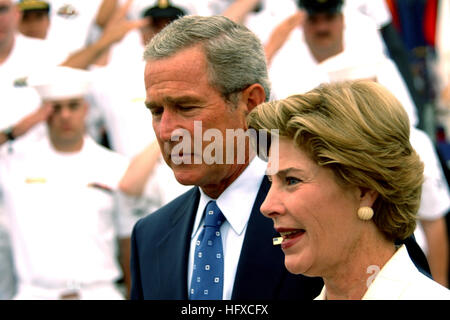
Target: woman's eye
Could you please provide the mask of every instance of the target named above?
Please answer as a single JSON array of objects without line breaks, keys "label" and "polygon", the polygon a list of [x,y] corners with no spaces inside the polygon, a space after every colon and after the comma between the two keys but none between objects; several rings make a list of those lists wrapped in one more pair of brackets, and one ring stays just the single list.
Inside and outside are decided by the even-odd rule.
[{"label": "woman's eye", "polygon": [[286,184],[289,185],[294,185],[301,182],[301,180],[297,178],[293,177],[286,177],[285,180],[286,180]]}]

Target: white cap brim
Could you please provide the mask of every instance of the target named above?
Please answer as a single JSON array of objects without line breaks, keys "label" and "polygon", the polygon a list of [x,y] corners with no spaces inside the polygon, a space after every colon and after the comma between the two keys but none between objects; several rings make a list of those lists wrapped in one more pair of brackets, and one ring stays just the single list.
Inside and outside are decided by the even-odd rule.
[{"label": "white cap brim", "polygon": [[28,85],[36,89],[42,100],[59,100],[75,98],[84,98],[89,91],[92,79],[89,71],[84,70],[58,66],[50,70],[47,70],[36,73],[29,76],[27,81]]}]

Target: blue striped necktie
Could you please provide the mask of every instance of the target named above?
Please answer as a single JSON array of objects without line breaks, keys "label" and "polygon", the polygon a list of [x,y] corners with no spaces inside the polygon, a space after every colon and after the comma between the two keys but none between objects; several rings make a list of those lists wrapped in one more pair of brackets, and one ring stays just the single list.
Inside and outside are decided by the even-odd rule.
[{"label": "blue striped necktie", "polygon": [[218,207],[215,201],[210,201],[207,205],[205,211],[204,226],[196,242],[193,270],[191,282],[190,300],[221,300],[223,295],[223,286],[224,264],[222,241],[220,230],[220,226],[226,219]]}]

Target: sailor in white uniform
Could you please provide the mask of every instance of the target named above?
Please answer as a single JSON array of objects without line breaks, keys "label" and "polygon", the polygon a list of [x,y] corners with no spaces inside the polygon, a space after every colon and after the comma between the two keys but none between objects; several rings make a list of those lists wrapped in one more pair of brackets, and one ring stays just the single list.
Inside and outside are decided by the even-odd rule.
[{"label": "sailor in white uniform", "polygon": [[[4,130],[14,125],[23,118],[36,110],[40,104],[40,99],[35,90],[26,86],[26,80],[28,75],[33,72],[39,72],[39,70],[46,70],[57,65],[57,60],[50,48],[44,40],[31,38],[21,35],[17,29],[21,14],[19,8],[13,0],[1,0],[0,5],[2,8],[2,33],[0,40],[0,130]],[[0,148],[0,157],[9,150],[19,151],[22,145],[24,146],[36,137],[42,137],[45,133],[45,126],[39,125],[18,140],[4,144]]]},{"label": "sailor in white uniform", "polygon": [[[0,186],[4,195],[5,204],[4,208],[11,239],[18,284],[18,290],[15,299],[124,299],[124,293],[115,285],[120,278],[129,279],[126,266],[122,272],[118,259],[117,238],[123,248],[128,249],[128,241],[135,219],[127,208],[121,207],[117,195],[117,186],[128,165],[128,159],[95,143],[84,131],[87,105],[83,97],[87,91],[89,80],[87,72],[58,66],[54,71],[50,70],[45,77],[30,78],[31,84],[35,86],[44,101],[52,101],[54,110],[47,120],[48,134],[23,153],[10,155],[0,159]],[[120,252],[124,258],[124,266],[128,263],[128,252]]]}]

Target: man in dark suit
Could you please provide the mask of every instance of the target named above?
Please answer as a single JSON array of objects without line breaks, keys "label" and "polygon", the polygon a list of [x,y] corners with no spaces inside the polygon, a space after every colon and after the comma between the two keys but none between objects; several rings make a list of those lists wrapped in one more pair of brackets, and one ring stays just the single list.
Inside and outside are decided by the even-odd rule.
[{"label": "man in dark suit", "polygon": [[[188,258],[192,227],[200,195],[199,189],[195,187],[155,213],[140,221],[136,227],[132,244],[133,257],[132,294],[132,299],[171,300],[188,300]],[[232,294],[228,299],[237,300],[270,300],[287,299],[313,300],[322,285],[321,278],[310,278],[291,274],[284,268],[284,255],[280,248],[272,245],[272,238],[276,236],[272,223],[260,214],[259,208],[270,186],[266,178],[264,179],[253,207],[239,261]]]},{"label": "man in dark suit", "polygon": [[[132,243],[132,299],[189,299],[192,285],[195,244],[204,224],[203,212],[208,202],[214,199],[226,219],[220,229],[223,246],[223,292],[217,299],[313,299],[319,292],[323,283],[318,279],[292,275],[284,268],[284,256],[280,248],[272,246],[272,238],[277,235],[270,220],[263,217],[259,210],[270,184],[264,176],[266,164],[249,153],[248,140],[243,149],[239,149],[233,138],[227,138],[227,130],[246,129],[245,115],[254,107],[268,99],[270,90],[263,50],[258,38],[246,28],[223,17],[184,17],[175,21],[153,38],[146,48],[144,55],[146,60],[145,79],[147,96],[146,103],[152,114],[154,128],[164,159],[172,169],[177,180],[183,184],[197,186],[156,212],[143,219],[135,226]],[[223,148],[217,147],[208,159],[208,131],[218,143],[223,137]],[[185,137],[173,139],[177,130],[189,133],[193,139]],[[181,143],[190,150],[176,149]],[[239,153],[244,157],[240,162]]]},{"label": "man in dark suit", "polygon": [[[145,61],[146,104],[152,114],[153,127],[164,158],[181,184],[196,186],[154,213],[140,220],[135,226],[132,236],[131,251],[132,286],[131,299],[160,299],[289,300],[311,300],[319,294],[323,284],[321,279],[289,274],[284,265],[284,255],[279,247],[273,246],[272,239],[276,235],[271,221],[263,217],[259,209],[271,185],[265,177],[266,164],[252,154],[247,140],[243,144],[233,143],[240,139],[239,132],[247,129],[245,118],[249,111],[269,98],[270,90],[263,47],[255,35],[246,28],[223,17],[207,17],[185,16],[173,22],[154,37],[146,47],[144,55]],[[208,209],[211,203],[216,204],[225,219],[215,232],[220,241],[210,245],[221,245],[216,257],[220,263],[207,264],[204,270],[199,267],[201,259],[206,259],[207,254],[199,249],[203,244],[202,235],[209,226],[205,212],[216,215],[216,210]],[[215,271],[216,266],[219,274],[213,278],[215,284],[210,287],[201,287],[199,282],[203,281],[205,273]],[[238,133],[237,138],[229,133]]]}]

